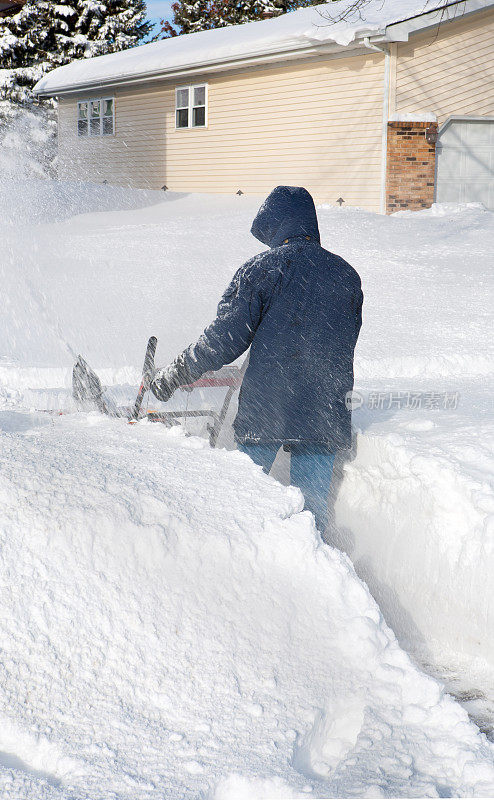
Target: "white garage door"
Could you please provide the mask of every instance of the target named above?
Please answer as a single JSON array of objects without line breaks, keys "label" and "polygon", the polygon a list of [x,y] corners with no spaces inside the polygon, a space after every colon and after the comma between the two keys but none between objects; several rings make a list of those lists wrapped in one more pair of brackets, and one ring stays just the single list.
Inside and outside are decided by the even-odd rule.
[{"label": "white garage door", "polygon": [[436,149],[437,157],[437,167],[436,198],[437,202],[482,202],[486,207],[494,210],[494,120],[487,121],[467,120],[456,120],[449,123],[439,137]]}]

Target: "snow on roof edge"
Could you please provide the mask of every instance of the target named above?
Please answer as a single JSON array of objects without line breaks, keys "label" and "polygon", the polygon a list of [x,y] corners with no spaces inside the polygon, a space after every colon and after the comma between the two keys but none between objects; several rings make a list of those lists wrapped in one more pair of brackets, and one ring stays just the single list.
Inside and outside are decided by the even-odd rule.
[{"label": "snow on roof edge", "polygon": [[[188,63],[179,64],[175,67],[160,67],[154,70],[103,77],[94,77],[85,82],[56,86],[51,89],[45,85],[45,79],[54,75],[61,67],[51,71],[37,82],[32,91],[39,95],[53,95],[57,91],[64,92],[75,91],[96,86],[123,84],[127,82],[143,82],[161,77],[165,79],[169,76],[180,75],[185,73],[202,71],[209,72],[216,67],[220,67],[224,64],[232,65],[238,62],[240,64],[251,61],[256,64],[261,59],[279,55],[281,56],[299,52],[302,54],[306,52],[308,48],[332,44],[328,42],[323,42],[307,40],[306,44],[294,42],[283,47],[279,46],[271,50],[266,48],[246,53],[242,55],[217,58]],[[121,53],[116,53],[105,56],[91,58],[91,62],[101,58],[121,55]],[[375,31],[369,31],[361,36],[375,35]],[[335,45],[335,49],[343,49],[343,46]],[[80,62],[71,62],[67,67]],[[203,33],[211,33],[210,29]]]},{"label": "snow on roof edge", "polygon": [[333,44],[344,48],[369,36],[385,35],[387,27],[449,7],[458,6],[475,11],[494,5],[494,0],[371,0],[357,18],[325,24],[320,21],[329,19],[325,14],[336,14],[336,5],[340,17],[354,0],[339,1],[301,8],[275,18],[198,32],[162,40],[119,52],[87,59],[81,59],[53,70],[38,81],[34,88],[35,94],[49,96],[99,85],[141,81],[174,74],[180,71],[207,69],[227,63],[285,54]]}]

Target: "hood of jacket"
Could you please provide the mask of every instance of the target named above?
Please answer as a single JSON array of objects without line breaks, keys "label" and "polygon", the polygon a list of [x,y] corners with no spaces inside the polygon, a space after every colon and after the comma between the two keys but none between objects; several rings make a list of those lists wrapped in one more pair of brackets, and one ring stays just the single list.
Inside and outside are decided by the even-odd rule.
[{"label": "hood of jacket", "polygon": [[315,206],[311,194],[303,187],[277,186],[269,195],[257,213],[251,228],[251,233],[260,241],[271,248],[278,247],[288,240],[298,237],[310,237],[310,240],[320,243],[320,237]]}]

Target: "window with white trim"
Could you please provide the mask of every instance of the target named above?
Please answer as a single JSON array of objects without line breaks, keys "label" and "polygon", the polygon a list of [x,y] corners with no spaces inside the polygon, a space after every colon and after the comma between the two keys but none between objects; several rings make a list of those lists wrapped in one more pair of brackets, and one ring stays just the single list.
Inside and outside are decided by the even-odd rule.
[{"label": "window with white trim", "polygon": [[189,128],[206,127],[207,123],[207,84],[203,84],[176,88],[176,128]]},{"label": "window with white trim", "polygon": [[78,102],[77,131],[79,137],[90,136],[105,136],[114,134],[114,118],[115,104],[113,98],[99,98],[97,99],[91,99]]}]

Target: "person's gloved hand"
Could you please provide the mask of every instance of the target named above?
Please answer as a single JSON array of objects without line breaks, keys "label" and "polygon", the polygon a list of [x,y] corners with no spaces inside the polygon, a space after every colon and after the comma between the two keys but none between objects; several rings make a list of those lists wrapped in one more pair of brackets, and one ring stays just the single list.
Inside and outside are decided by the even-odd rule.
[{"label": "person's gloved hand", "polygon": [[157,369],[154,373],[150,384],[150,388],[155,397],[160,401],[165,402],[170,399],[178,385],[174,367],[172,364],[164,368]]}]

